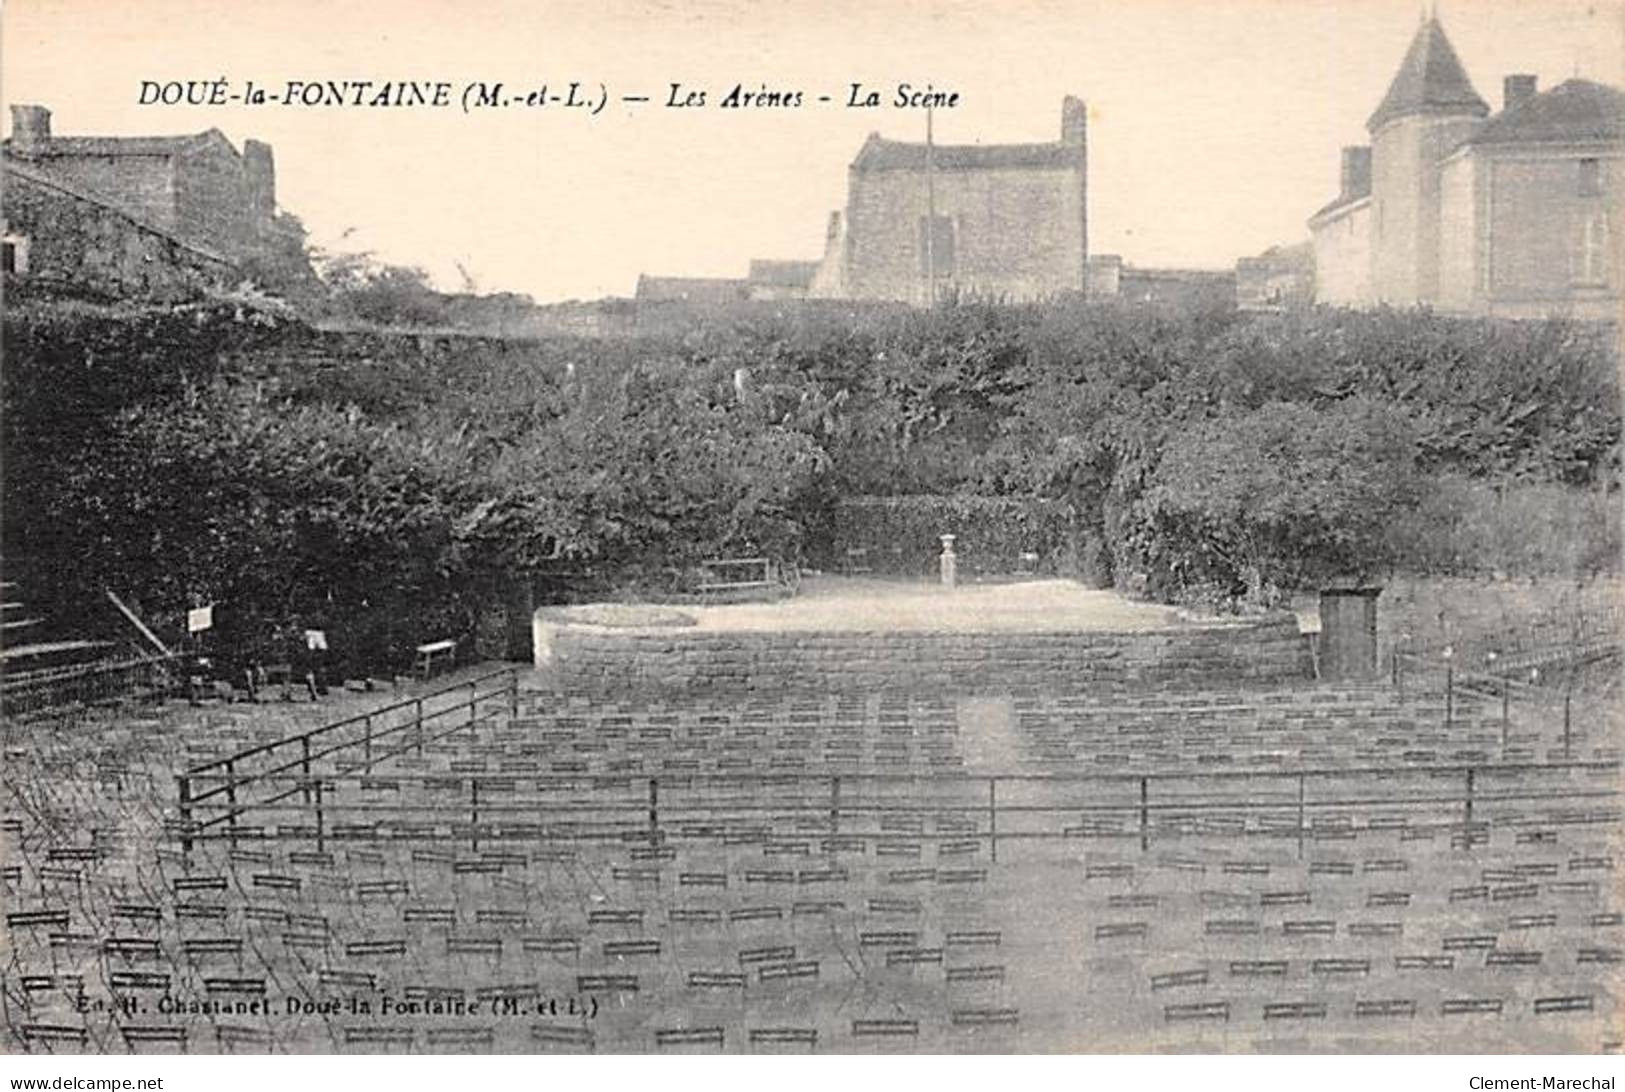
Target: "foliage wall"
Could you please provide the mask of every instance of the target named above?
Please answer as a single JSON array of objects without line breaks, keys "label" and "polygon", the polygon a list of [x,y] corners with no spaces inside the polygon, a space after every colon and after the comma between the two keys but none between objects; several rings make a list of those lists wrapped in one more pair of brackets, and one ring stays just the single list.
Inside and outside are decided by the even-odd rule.
[{"label": "foliage wall", "polygon": [[382,656],[463,626],[520,573],[589,573],[603,588],[660,586],[673,571],[722,553],[837,560],[855,532],[839,521],[843,497],[932,495],[956,500],[890,504],[865,539],[927,569],[944,519],[959,519],[966,554],[1014,558],[1031,549],[1055,566],[1176,601],[1259,601],[1328,576],[1397,568],[1608,565],[1617,551],[1617,521],[1575,516],[1594,545],[1562,556],[1523,551],[1481,527],[1484,490],[1537,521],[1561,498],[1618,482],[1620,421],[1613,331],[1566,324],[1459,321],[1422,313],[1317,311],[1264,316],[1059,303],[1042,306],[957,305],[937,311],[758,310],[647,338],[521,340],[316,330],[276,307],[222,299],[183,308],[145,310],[38,304],[8,307],[4,327],[4,555],[40,569],[34,591],[78,602],[110,586],[172,622],[194,603],[226,603],[244,639],[322,619]]},{"label": "foliage wall", "polygon": [[1072,575],[1081,571],[1086,547],[1074,508],[1064,502],[1024,496],[986,496],[962,494],[945,496],[849,497],[836,503],[829,552],[823,563],[833,568],[855,567],[881,574],[934,577],[939,571],[940,535],[952,534],[959,572],[967,573],[1006,574],[1024,570]]}]

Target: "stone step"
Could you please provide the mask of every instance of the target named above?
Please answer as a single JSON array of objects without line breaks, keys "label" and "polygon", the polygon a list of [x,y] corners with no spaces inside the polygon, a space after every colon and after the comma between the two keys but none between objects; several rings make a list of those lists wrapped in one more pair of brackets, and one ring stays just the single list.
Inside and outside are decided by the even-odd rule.
[{"label": "stone step", "polygon": [[102,651],[113,647],[112,642],[83,640],[33,642],[0,649],[0,668],[9,676],[42,669],[65,666],[91,659]]}]

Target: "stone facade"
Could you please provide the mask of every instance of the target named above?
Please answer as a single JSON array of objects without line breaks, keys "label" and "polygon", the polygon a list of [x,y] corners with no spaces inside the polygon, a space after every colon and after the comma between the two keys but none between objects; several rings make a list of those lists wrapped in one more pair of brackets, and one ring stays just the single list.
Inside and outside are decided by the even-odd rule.
[{"label": "stone facade", "polygon": [[819,266],[817,261],[754,259],[749,263],[747,276],[743,279],[640,275],[635,292],[635,300],[641,304],[678,304],[725,308],[744,301],[765,302],[806,299]]},{"label": "stone facade", "polygon": [[247,140],[241,154],[218,129],[177,137],[61,137],[52,135],[50,112],[41,106],[14,105],[12,135],[4,146],[7,165],[20,164],[74,192],[93,197],[166,234],[239,263],[259,253],[274,232],[275,186],[273,155],[268,144]]},{"label": "stone facade", "polygon": [[1290,614],[1260,620],[1145,632],[943,633],[771,632],[618,631],[610,627],[565,625],[550,628],[545,653],[562,689],[606,698],[637,694],[721,694],[895,690],[946,693],[1007,692],[1031,687],[1073,692],[1095,685],[1234,685],[1308,679],[1312,672],[1307,643]]},{"label": "stone facade", "polygon": [[1313,302],[1315,275],[1313,250],[1308,241],[1290,246],[1270,248],[1258,256],[1238,259],[1235,270],[1237,307],[1243,310],[1258,311],[1281,310]]},{"label": "stone facade", "polygon": [[231,287],[237,280],[236,266],[224,256],[184,240],[97,197],[41,173],[26,164],[7,161],[5,175],[5,258],[7,275],[43,284],[64,285],[112,298],[135,297],[171,301],[194,298],[209,288]]},{"label": "stone facade", "polygon": [[1087,248],[1087,112],[1081,100],[1069,97],[1063,104],[1061,140],[1052,143],[1016,145],[936,145],[890,141],[871,134],[849,169],[847,207],[832,217],[826,235],[826,254],[812,280],[811,296],[927,303],[934,285],[938,296],[952,292],[1025,301],[1084,289]]},{"label": "stone facade", "polygon": [[1507,76],[1502,110],[1494,115],[1473,89],[1437,20],[1425,20],[1381,104],[1368,123],[1371,146],[1345,149],[1342,191],[1308,221],[1314,240],[1318,302],[1345,305],[1426,305],[1453,312],[1530,317],[1552,314],[1601,319],[1617,318],[1622,295],[1616,259],[1617,215],[1625,141],[1625,95],[1613,88],[1576,77],[1540,94],[1533,75]]}]

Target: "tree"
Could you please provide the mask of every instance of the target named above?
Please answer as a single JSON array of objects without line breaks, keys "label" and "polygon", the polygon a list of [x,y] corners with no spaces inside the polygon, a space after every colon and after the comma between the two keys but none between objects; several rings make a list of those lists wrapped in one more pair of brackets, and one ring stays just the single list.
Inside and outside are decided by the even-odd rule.
[{"label": "tree", "polygon": [[253,254],[242,263],[244,274],[249,281],[268,293],[303,309],[318,308],[326,294],[326,289],[313,264],[313,253],[305,226],[297,216],[286,212],[278,212],[273,220],[270,234]]},{"label": "tree", "polygon": [[320,275],[329,292],[328,309],[334,316],[381,326],[444,326],[447,321],[446,299],[432,287],[427,272],[419,267],[391,265],[380,261],[370,252],[323,254],[319,256]]},{"label": "tree", "polygon": [[1151,576],[1151,591],[1163,598],[1197,598],[1270,604],[1286,589],[1309,586],[1328,578],[1366,575],[1394,561],[1386,531],[1390,521],[1416,504],[1421,492],[1414,427],[1390,406],[1369,399],[1353,399],[1321,409],[1296,403],[1270,403],[1251,411],[1229,411],[1172,438],[1136,507],[1131,533]]}]

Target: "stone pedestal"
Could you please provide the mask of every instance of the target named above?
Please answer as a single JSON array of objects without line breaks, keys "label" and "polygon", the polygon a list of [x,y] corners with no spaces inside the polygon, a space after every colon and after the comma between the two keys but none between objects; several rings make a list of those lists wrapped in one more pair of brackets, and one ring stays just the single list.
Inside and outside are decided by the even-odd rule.
[{"label": "stone pedestal", "polygon": [[949,534],[939,535],[942,545],[942,552],[939,559],[941,584],[945,587],[954,587],[957,583],[957,558],[953,548],[953,544],[956,536]]}]

